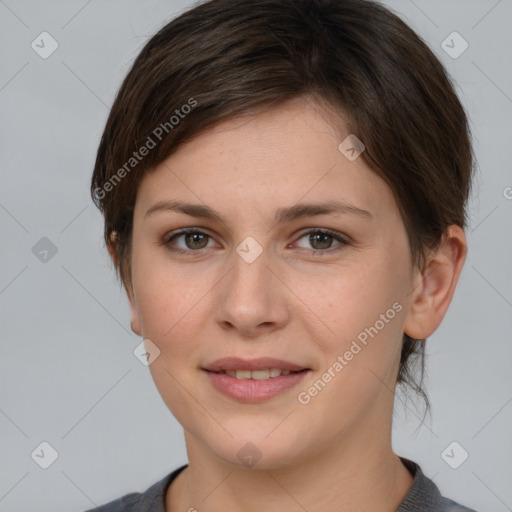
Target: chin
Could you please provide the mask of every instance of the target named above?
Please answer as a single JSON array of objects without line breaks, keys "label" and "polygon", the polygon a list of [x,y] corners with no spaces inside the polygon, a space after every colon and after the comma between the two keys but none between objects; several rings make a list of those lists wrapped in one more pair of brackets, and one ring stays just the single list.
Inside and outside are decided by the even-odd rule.
[{"label": "chin", "polygon": [[243,435],[237,436],[235,435],[226,442],[219,444],[219,438],[214,440],[213,445],[207,442],[205,444],[210,444],[211,451],[218,457],[223,460],[240,468],[244,468],[255,471],[260,470],[270,470],[283,469],[297,462],[298,455],[298,446],[302,446],[287,435],[288,431],[283,431],[284,435],[281,436],[277,435],[273,439],[267,435],[273,429],[268,429],[262,435],[256,436]]}]

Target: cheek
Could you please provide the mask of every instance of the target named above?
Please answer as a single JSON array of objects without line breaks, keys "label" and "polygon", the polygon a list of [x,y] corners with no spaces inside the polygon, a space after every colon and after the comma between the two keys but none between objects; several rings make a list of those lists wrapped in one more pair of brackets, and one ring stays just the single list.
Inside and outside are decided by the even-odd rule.
[{"label": "cheek", "polygon": [[[403,273],[400,269],[401,264],[392,259],[381,257],[367,258],[367,264],[355,265],[341,269],[335,273],[331,273],[320,288],[304,286],[302,293],[307,298],[305,302],[312,308],[330,329],[331,338],[347,341],[351,340],[378,322],[378,327],[382,327],[383,320],[389,333],[392,327],[397,331],[396,325],[401,323],[402,317],[399,310],[403,310],[403,300],[405,287]],[[380,319],[384,314],[384,320]]]},{"label": "cheek", "polygon": [[390,261],[384,265],[382,260],[375,266],[366,265],[364,273],[346,275],[343,284],[331,280],[326,295],[316,294],[312,298],[311,309],[321,312],[322,318],[332,331],[323,337],[311,335],[323,354],[324,361],[316,380],[300,391],[317,396],[311,399],[310,416],[320,418],[328,424],[339,425],[339,418],[344,418],[348,422],[355,421],[371,409],[371,404],[382,398],[386,403],[395,383],[401,347],[404,317],[404,307],[399,299],[401,286],[397,286],[397,274],[392,272],[394,264]]},{"label": "cheek", "polygon": [[[198,395],[197,381],[190,378],[189,372],[199,366],[198,356],[201,352],[201,341],[207,331],[201,323],[206,318],[203,309],[205,302],[200,300],[205,292],[192,281],[181,273],[143,264],[142,259],[136,287],[136,295],[143,337],[151,340],[160,349],[160,354],[149,367],[155,385],[164,402],[175,417],[179,419],[185,428],[193,429],[194,424],[188,425],[191,409],[197,409],[192,398]],[[202,418],[206,423],[208,418]]]},{"label": "cheek", "polygon": [[161,255],[148,250],[139,254],[134,252],[132,267],[135,295],[143,336],[150,339],[157,345],[164,356],[172,353],[175,358],[180,352],[187,353],[193,352],[198,344],[197,330],[201,328],[201,321],[205,319],[201,312],[205,302],[201,299],[209,288],[206,279],[198,279],[176,266],[170,266]]},{"label": "cheek", "polygon": [[314,337],[324,357],[324,368],[336,374],[335,384],[326,388],[325,399],[332,393],[332,401],[341,396],[345,397],[338,405],[348,413],[351,407],[357,408],[355,401],[365,402],[377,396],[383,388],[383,383],[392,389],[401,351],[405,313],[404,293],[407,285],[406,262],[406,254],[381,251],[364,260],[343,269],[324,282],[323,293],[312,293],[310,288],[308,304],[313,311],[318,311],[324,323],[330,327],[325,336]]}]

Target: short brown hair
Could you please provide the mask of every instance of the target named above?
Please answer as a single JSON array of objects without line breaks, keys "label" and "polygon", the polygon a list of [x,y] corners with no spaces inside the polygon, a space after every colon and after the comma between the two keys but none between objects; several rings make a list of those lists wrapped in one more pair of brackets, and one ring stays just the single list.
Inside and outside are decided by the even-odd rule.
[{"label": "short brown hair", "polygon": [[[426,250],[438,248],[448,225],[466,226],[466,204],[470,192],[473,158],[467,117],[444,67],[420,37],[397,16],[377,2],[365,0],[211,0],[195,6],[167,24],[146,43],[123,82],[112,107],[98,150],[91,186],[92,198],[105,216],[104,238],[116,255],[116,269],[129,294],[131,289],[130,260],[133,213],[139,181],[146,173],[170,156],[180,145],[217,123],[301,96],[313,96],[338,109],[349,130],[367,146],[362,158],[391,188],[406,228],[413,262],[420,268],[424,265]],[[429,408],[428,398],[421,388],[424,371],[424,340],[412,340],[405,333],[397,383],[407,383],[422,396]],[[416,383],[411,372],[411,355],[421,356],[421,381]],[[151,146],[142,159],[138,150]]]}]

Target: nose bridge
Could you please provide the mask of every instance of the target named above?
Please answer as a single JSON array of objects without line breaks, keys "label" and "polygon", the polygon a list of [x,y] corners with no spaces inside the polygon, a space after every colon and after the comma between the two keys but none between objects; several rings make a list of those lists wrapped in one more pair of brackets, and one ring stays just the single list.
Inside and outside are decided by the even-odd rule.
[{"label": "nose bridge", "polygon": [[228,279],[229,284],[229,288],[233,291],[241,298],[246,294],[256,293],[252,298],[257,300],[259,295],[266,294],[269,290],[269,280],[271,273],[268,266],[272,264],[269,249],[265,249],[252,237],[246,237],[237,247],[232,259],[232,270]]},{"label": "nose bridge", "polygon": [[224,324],[228,323],[240,330],[248,332],[262,324],[276,324],[282,322],[286,311],[284,292],[276,287],[275,278],[271,269],[275,265],[270,250],[262,247],[256,240],[248,238],[240,243],[233,254],[231,260],[232,266],[219,291],[222,296],[218,297],[216,317],[218,322]]}]

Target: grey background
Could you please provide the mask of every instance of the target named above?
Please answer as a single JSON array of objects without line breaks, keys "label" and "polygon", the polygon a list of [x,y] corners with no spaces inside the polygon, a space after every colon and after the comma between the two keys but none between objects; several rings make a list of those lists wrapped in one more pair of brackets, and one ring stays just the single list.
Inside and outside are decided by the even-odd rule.
[{"label": "grey background", "polygon": [[[130,331],[128,303],[115,277],[103,246],[101,217],[89,198],[88,189],[97,146],[116,90],[142,45],[161,26],[192,3],[184,1],[54,1],[0,0],[0,55],[1,163],[0,212],[2,248],[0,270],[0,512],[49,511],[82,511],[132,491],[142,491],[187,460],[181,427],[163,404],[147,369],[132,352],[141,340]],[[394,451],[418,462],[446,495],[480,511],[512,511],[512,378],[510,373],[512,317],[512,199],[511,147],[512,97],[511,34],[512,0],[477,0],[424,1],[394,0],[384,2],[398,12],[431,46],[457,82],[459,94],[470,115],[479,167],[468,234],[469,254],[454,300],[440,328],[428,341],[428,391],[433,410],[432,420],[420,425],[421,411],[397,401],[393,438]],[[42,31],[48,31],[60,46],[48,59],[42,59],[30,46]],[[450,57],[440,45],[451,32],[458,31],[470,46],[457,60]],[[43,440],[51,444],[58,453],[58,459],[45,471],[30,456]],[[452,469],[440,455],[455,440],[470,454],[458,469]],[[58,250],[43,263],[31,250],[43,236],[51,240]]]}]

